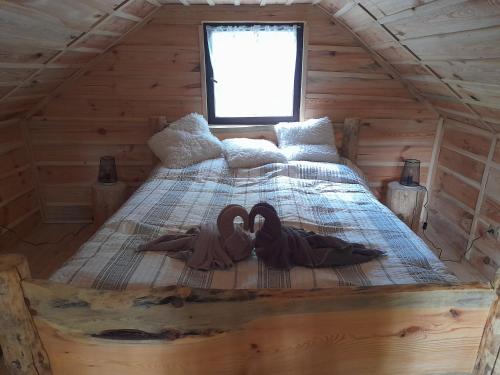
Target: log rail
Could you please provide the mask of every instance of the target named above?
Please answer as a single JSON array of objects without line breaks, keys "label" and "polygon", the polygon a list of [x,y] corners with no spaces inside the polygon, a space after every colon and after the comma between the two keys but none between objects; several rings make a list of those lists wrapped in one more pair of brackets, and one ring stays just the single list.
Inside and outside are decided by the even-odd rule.
[{"label": "log rail", "polygon": [[209,290],[171,286],[163,288],[122,291],[106,291],[78,288],[30,278],[26,260],[20,255],[0,256],[0,342],[10,374],[20,375],[175,374],[389,374],[493,374],[499,341],[495,333],[497,302],[495,290],[489,285],[479,283],[446,285],[429,284],[302,290]]}]

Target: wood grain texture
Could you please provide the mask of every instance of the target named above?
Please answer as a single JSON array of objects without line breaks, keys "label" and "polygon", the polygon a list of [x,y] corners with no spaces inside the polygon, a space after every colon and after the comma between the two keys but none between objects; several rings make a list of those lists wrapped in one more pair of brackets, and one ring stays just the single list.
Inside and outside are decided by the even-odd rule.
[{"label": "wood grain texture", "polygon": [[[358,37],[369,45],[389,64],[402,73],[401,82],[408,84],[437,110],[453,115],[460,120],[468,119],[472,124],[495,133],[500,132],[498,106],[499,86],[492,85],[484,91],[478,84],[494,84],[498,82],[500,51],[499,47],[500,29],[500,6],[497,1],[478,0],[442,0],[428,1],[406,0],[402,1],[388,0],[321,0],[320,5],[335,18],[347,25]],[[439,95],[446,99],[444,103],[455,102],[453,106],[448,105],[443,108],[443,102],[436,103],[434,95]]]},{"label": "wood grain texture", "polygon": [[[32,220],[39,205],[37,197],[34,191],[35,187],[35,183],[32,172],[33,165],[28,151],[27,140],[22,130],[20,120],[14,119],[7,121],[0,121],[0,225],[10,228],[12,230],[18,231],[21,236],[33,228],[36,224],[36,220]],[[7,246],[13,244],[17,239],[13,233],[8,233],[4,230],[0,229],[0,244]]]},{"label": "wood grain texture", "polygon": [[395,214],[414,231],[418,233],[420,228],[420,218],[426,192],[425,189],[420,186],[412,187],[401,185],[398,181],[394,181],[388,184],[387,201],[387,205],[391,210]]},{"label": "wood grain texture", "polygon": [[[0,91],[0,119],[26,115],[34,107],[45,100],[47,96],[63,84],[64,80],[46,82],[46,73],[54,70],[65,79],[70,78],[78,69],[98,56],[149,14],[158,8],[160,4],[139,0],[111,1],[106,0],[86,1],[71,0],[63,2],[23,2],[3,1],[0,13],[0,52],[0,63],[9,63],[11,64],[0,68],[0,86],[4,86],[2,80],[7,79],[13,84],[5,91]],[[21,106],[17,103],[34,93],[38,96]],[[129,23],[121,22],[121,27],[111,28],[117,18],[128,21]],[[20,71],[27,64],[32,64],[33,69]],[[11,69],[19,74],[10,74]]]},{"label": "wood grain texture", "polygon": [[0,317],[0,327],[2,334],[0,338],[4,362],[11,375],[52,375],[48,357],[42,345],[29,310],[24,301],[24,296],[21,284],[22,280],[31,277],[30,272],[26,258],[19,254],[0,255],[0,309],[2,313]]},{"label": "wood grain texture", "polygon": [[366,374],[429,374],[468,373],[472,370],[485,323],[495,295],[489,287],[478,284],[455,286],[430,285],[353,288],[309,291],[291,290],[248,290],[212,291],[170,287],[162,289],[121,292],[86,290],[39,281],[22,283],[35,317],[35,321],[50,357],[54,374],[91,374],[110,373],[187,374],[202,371],[207,374],[257,373],[296,374],[328,374],[332,372]]},{"label": "wood grain texture", "polygon": [[[304,113],[306,117],[328,116],[335,122],[343,122],[346,117],[361,117],[360,142],[363,152],[378,156],[370,160],[378,161],[397,160],[398,165],[387,168],[371,164],[369,176],[372,187],[379,188],[386,180],[397,179],[400,172],[401,155],[420,158],[423,163],[429,162],[437,119],[436,115],[417,102],[399,82],[388,75],[359,44],[339,25],[334,23],[316,7],[304,5],[253,7],[216,6],[218,7],[169,5],[157,12],[151,21],[140,30],[130,35],[109,52],[82,77],[51,102],[29,123],[36,161],[41,171],[43,195],[52,186],[67,187],[64,196],[71,197],[73,188],[67,184],[79,184],[86,179],[64,178],[63,163],[76,162],[87,165],[79,167],[81,175],[92,176],[88,165],[95,163],[99,153],[115,155],[123,170],[130,169],[132,174],[133,165],[125,166],[126,161],[154,160],[146,157],[145,143],[151,134],[151,130],[144,130],[149,117],[162,115],[172,122],[191,111],[203,112],[200,52],[198,29],[202,21],[273,21],[306,21],[308,30],[307,71]],[[270,131],[254,127],[244,136],[257,137],[273,137]],[[218,136],[226,138],[242,134],[240,130],[214,129]],[[388,147],[385,153],[380,152],[381,142]],[[45,195],[44,200],[49,205],[54,202]],[[402,154],[401,147],[410,146]]]},{"label": "wood grain texture", "polygon": [[494,159],[498,140],[487,132],[454,120],[446,119],[444,123],[445,128],[438,161],[434,188],[431,195],[428,225],[436,228],[430,231],[430,236],[436,245],[447,248],[462,258],[467,257],[468,261],[488,279],[493,280],[500,261],[500,253],[498,249],[498,241],[491,235],[487,233],[488,228],[497,226],[500,222],[500,218],[498,214],[500,207],[500,170]]}]

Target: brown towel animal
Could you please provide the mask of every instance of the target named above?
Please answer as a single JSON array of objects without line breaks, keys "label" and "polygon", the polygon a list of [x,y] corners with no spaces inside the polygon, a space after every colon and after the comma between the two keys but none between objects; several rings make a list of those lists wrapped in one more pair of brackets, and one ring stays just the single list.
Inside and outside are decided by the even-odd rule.
[{"label": "brown towel animal", "polygon": [[233,262],[238,262],[248,257],[253,249],[253,240],[251,236],[239,228],[234,228],[234,219],[239,216],[243,219],[244,229],[248,231],[248,212],[240,205],[229,205],[220,212],[216,224],[212,223],[204,224],[192,228],[183,234],[168,234],[160,237],[148,243],[139,246],[138,251],[168,251],[168,256],[186,261],[189,267],[202,270],[223,269],[232,266]]},{"label": "brown towel animal", "polygon": [[296,265],[308,267],[327,267],[349,265],[366,262],[385,254],[383,251],[366,248],[363,244],[350,243],[338,238],[330,236],[324,236],[293,227],[283,226],[276,211],[272,205],[263,202],[255,205],[249,215],[249,226],[253,233],[255,218],[259,213],[265,220],[263,226],[257,231],[255,241],[255,248],[257,256],[269,267],[280,269],[289,269]]}]

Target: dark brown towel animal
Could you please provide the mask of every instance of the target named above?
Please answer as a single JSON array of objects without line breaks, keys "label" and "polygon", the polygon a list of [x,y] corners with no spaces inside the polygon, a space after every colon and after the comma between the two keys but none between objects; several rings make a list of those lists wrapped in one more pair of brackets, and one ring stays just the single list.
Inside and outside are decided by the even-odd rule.
[{"label": "dark brown towel animal", "polygon": [[253,233],[255,218],[259,214],[265,218],[263,226],[257,231],[255,241],[255,248],[257,256],[269,267],[280,269],[289,269],[296,265],[308,267],[326,267],[350,265],[366,262],[385,254],[383,251],[366,248],[363,244],[351,243],[332,236],[324,236],[293,227],[283,226],[274,207],[267,203],[258,203],[252,209],[249,215],[249,226]]},{"label": "dark brown towel animal", "polygon": [[[189,267],[202,270],[223,269],[232,266],[233,262],[237,262],[247,258],[253,250],[253,238],[243,230],[248,230],[248,213],[241,205],[230,205],[221,210],[216,223],[209,223],[194,227],[182,234],[168,234],[160,237],[148,243],[139,246],[138,251],[166,251],[169,257],[185,260]],[[237,216],[243,218],[244,229],[234,227],[234,220]]]}]

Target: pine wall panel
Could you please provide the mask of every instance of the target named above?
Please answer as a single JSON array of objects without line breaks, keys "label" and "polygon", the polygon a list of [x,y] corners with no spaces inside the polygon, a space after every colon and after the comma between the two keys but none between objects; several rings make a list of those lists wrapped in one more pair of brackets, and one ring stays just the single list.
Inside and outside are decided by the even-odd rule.
[{"label": "pine wall panel", "polygon": [[500,164],[498,159],[499,136],[451,119],[445,119],[444,124],[444,131],[440,148],[435,179],[431,196],[428,220],[428,235],[437,246],[450,251],[453,255],[448,259],[468,261],[487,278],[492,280],[500,264],[500,253],[497,239],[486,231],[491,227],[500,227]]},{"label": "pine wall panel", "polygon": [[[19,118],[6,121],[0,121],[0,225],[13,230],[21,236],[30,231],[40,221],[39,204],[33,173],[33,169],[25,136]],[[0,250],[8,250],[7,247],[14,242],[15,237],[12,233],[0,228]]]},{"label": "pine wall panel", "polygon": [[[386,182],[398,178],[403,158],[416,157],[423,161],[423,181],[425,181],[436,129],[437,116],[413,98],[405,87],[382,69],[350,34],[317,7],[309,5],[275,6],[193,6],[167,5],[158,11],[147,25],[128,36],[108,53],[86,74],[64,91],[35,116],[29,124],[40,181],[43,202],[51,221],[90,221],[90,186],[96,178],[99,155],[110,154],[117,156],[120,176],[132,189],[144,180],[155,161],[144,144],[154,129],[148,128],[148,116],[166,115],[169,120],[174,120],[191,111],[203,112],[203,108],[199,29],[202,21],[306,21],[307,29],[305,117],[329,116],[334,121],[341,122],[347,117],[360,117],[363,123],[359,151],[359,164],[366,173],[375,192],[381,194]],[[72,218],[60,217],[61,207],[78,208]]]}]

